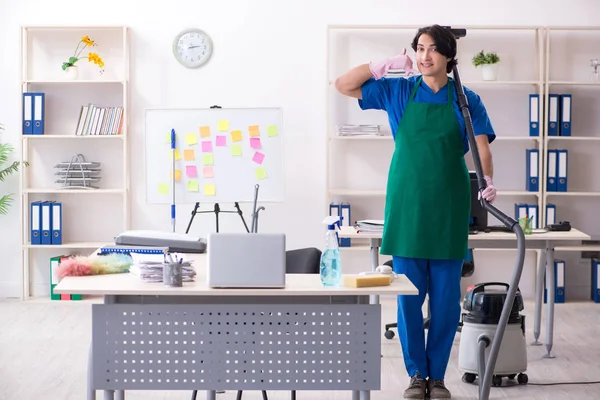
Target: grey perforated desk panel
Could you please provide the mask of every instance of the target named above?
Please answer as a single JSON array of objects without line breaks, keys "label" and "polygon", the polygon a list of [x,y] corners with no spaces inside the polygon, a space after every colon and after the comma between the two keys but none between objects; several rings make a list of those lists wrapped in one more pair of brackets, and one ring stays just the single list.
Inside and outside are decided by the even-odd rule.
[{"label": "grey perforated desk panel", "polygon": [[323,288],[317,274],[287,274],[285,289],[212,289],[205,286],[204,255],[194,255],[198,274],[196,282],[187,284],[182,288],[168,288],[159,283],[146,283],[128,274],[64,278],[55,289],[55,293],[75,293],[104,296],[104,304],[92,304],[92,343],[89,356],[88,399],[95,399],[95,390],[105,390],[105,398],[124,398],[124,390],[207,390],[207,400],[215,399],[216,390],[351,390],[353,399],[370,399],[370,390],[380,390],[381,359],[381,310],[379,304],[369,304],[370,294],[416,295],[416,287],[403,275],[390,286],[369,288]]}]

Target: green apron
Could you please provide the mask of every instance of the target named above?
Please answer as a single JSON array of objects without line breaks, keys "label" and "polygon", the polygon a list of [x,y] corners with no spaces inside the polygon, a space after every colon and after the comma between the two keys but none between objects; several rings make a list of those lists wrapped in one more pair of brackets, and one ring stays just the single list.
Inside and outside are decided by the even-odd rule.
[{"label": "green apron", "polygon": [[412,258],[441,259],[464,259],[467,255],[470,209],[470,179],[464,156],[464,147],[462,134],[452,102],[453,84],[448,80],[448,104],[415,103],[414,98],[422,80],[421,76],[413,89],[395,136],[395,148],[388,175],[381,254]]}]

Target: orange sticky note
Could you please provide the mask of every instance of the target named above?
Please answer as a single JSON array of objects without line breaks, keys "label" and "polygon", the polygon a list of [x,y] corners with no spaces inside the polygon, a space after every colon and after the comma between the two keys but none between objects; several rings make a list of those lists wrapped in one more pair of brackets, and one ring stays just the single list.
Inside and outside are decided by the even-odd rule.
[{"label": "orange sticky note", "polygon": [[[181,177],[181,170],[175,170],[175,181],[179,181]],[[172,179],[172,172],[170,172],[169,177],[169,179]]]},{"label": "orange sticky note", "polygon": [[237,142],[242,140],[242,132],[239,130],[235,130],[237,131],[232,131],[231,134],[232,140],[233,142]]},{"label": "orange sticky note", "polygon": [[259,127],[258,125],[251,125],[253,126],[249,126],[249,134],[251,137],[260,136]]},{"label": "orange sticky note", "polygon": [[200,129],[200,136],[203,138],[209,137],[210,135],[210,127],[208,126],[201,126]]},{"label": "orange sticky note", "polygon": [[185,149],[184,152],[184,160],[188,161],[192,161],[195,160],[195,151],[190,149]]}]

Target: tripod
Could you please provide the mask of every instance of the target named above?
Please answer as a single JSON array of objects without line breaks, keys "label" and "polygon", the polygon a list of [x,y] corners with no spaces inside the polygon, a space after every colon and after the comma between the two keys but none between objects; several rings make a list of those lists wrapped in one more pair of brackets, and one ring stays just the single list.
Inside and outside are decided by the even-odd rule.
[{"label": "tripod", "polygon": [[237,211],[230,210],[228,211],[222,211],[220,207],[219,203],[215,203],[212,211],[204,210],[206,211],[198,211],[200,204],[199,202],[196,202],[194,207],[191,213],[191,217],[186,230],[186,235],[189,231],[193,222],[194,218],[196,214],[215,213],[216,225],[216,232],[219,232],[219,213],[237,213],[240,217],[242,221],[247,232],[250,232],[243,215],[243,213],[239,206],[238,202],[233,203]]}]

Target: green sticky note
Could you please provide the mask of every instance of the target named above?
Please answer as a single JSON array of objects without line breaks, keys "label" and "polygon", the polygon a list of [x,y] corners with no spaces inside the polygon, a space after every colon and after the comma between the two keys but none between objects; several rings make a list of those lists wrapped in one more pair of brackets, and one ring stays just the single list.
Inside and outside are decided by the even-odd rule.
[{"label": "green sticky note", "polygon": [[257,179],[263,179],[267,178],[267,173],[265,168],[264,167],[260,167],[255,169],[257,170],[255,171]]},{"label": "green sticky note", "polygon": [[231,155],[234,156],[241,156],[242,154],[242,146],[240,145],[231,145]]},{"label": "green sticky note", "polygon": [[267,132],[268,136],[273,137],[273,136],[277,136],[278,134],[277,126],[275,125],[271,125],[267,127]]},{"label": "green sticky note", "polygon": [[188,180],[187,189],[191,192],[198,192],[199,188],[199,184],[197,180]]},{"label": "green sticky note", "polygon": [[159,184],[158,187],[158,193],[162,195],[165,195],[169,193],[169,185],[167,184]]},{"label": "green sticky note", "polygon": [[214,163],[214,155],[211,153],[206,153],[208,154],[203,154],[202,158],[203,160],[203,165],[213,165]]}]

